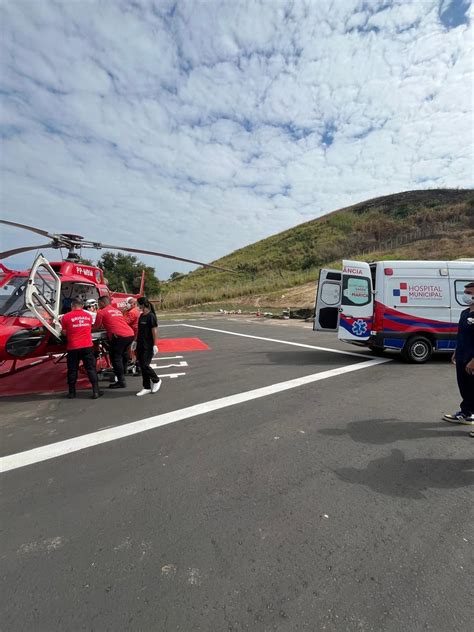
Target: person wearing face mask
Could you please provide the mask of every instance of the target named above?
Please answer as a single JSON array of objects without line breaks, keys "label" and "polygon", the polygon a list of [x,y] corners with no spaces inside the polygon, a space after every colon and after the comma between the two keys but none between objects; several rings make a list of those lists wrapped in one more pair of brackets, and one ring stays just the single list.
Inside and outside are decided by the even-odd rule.
[{"label": "person wearing face mask", "polygon": [[[452,361],[456,368],[457,381],[462,400],[459,411],[453,414],[447,414],[442,418],[446,421],[453,423],[469,425],[474,425],[474,282],[470,282],[464,287],[463,301],[468,307],[461,314],[459,322],[456,350],[452,357]],[[474,432],[469,432],[470,436],[474,438]]]}]

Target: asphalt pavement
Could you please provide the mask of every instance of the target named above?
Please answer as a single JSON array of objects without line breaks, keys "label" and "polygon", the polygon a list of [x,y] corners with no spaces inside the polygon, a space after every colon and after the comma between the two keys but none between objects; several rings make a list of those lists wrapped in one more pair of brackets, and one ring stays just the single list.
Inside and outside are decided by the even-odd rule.
[{"label": "asphalt pavement", "polygon": [[85,390],[72,402],[60,394],[1,398],[0,447],[5,471],[0,476],[2,496],[1,594],[3,631],[242,631],[458,631],[472,631],[474,445],[467,428],[440,422],[442,412],[455,410],[458,402],[454,373],[445,356],[421,366],[403,364],[397,357],[382,363],[365,350],[338,343],[332,334],[314,334],[307,325],[224,318],[166,323],[160,330],[161,337],[199,337],[209,350],[159,355],[155,361],[164,383],[157,395],[136,398],[141,378],[131,376],[124,391],[107,391],[99,401],[91,400]]}]

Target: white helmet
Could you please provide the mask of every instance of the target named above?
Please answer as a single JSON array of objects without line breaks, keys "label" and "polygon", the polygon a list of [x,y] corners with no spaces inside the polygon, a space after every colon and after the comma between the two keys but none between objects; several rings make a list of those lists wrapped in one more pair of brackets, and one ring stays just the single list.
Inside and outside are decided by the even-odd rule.
[{"label": "white helmet", "polygon": [[136,303],[136,299],[133,297],[128,297],[125,302],[128,309],[131,309],[134,305]]},{"label": "white helmet", "polygon": [[87,310],[88,309],[92,307],[98,307],[98,304],[96,299],[95,299],[92,298],[85,301],[84,306]]}]

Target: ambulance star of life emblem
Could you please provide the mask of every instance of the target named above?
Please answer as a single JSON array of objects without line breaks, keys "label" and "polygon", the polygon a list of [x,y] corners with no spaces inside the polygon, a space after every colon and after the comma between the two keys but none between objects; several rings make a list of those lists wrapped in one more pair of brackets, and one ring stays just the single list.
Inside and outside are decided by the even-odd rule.
[{"label": "ambulance star of life emblem", "polygon": [[358,319],[353,323],[352,328],[352,333],[357,336],[361,336],[365,334],[367,331],[367,324],[364,320],[360,319]]}]

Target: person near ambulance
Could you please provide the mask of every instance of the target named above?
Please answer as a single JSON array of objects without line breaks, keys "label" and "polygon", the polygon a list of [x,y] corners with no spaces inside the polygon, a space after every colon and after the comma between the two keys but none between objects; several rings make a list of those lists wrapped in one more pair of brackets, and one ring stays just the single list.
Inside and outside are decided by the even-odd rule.
[{"label": "person near ambulance", "polygon": [[[474,425],[474,282],[470,282],[464,288],[463,301],[468,307],[461,314],[458,327],[458,332],[456,350],[452,357],[452,361],[456,368],[457,381],[462,401],[458,412],[444,415],[443,420],[453,423],[469,425]],[[470,436],[474,437],[474,432],[470,432]]]},{"label": "person near ambulance", "polygon": [[82,361],[92,387],[92,398],[96,399],[103,395],[98,386],[98,379],[96,367],[96,359],[94,353],[92,335],[92,326],[93,322],[92,317],[88,312],[84,310],[84,305],[80,299],[73,299],[71,303],[71,311],[63,315],[61,319],[61,327],[67,341],[67,379],[69,391],[67,396],[71,399],[76,398],[76,385],[78,374],[79,364]]},{"label": "person near ambulance", "polygon": [[127,323],[121,311],[112,305],[108,296],[101,296],[98,301],[99,307],[96,318],[95,325],[96,330],[103,328],[106,330],[110,344],[110,356],[114,372],[116,377],[116,381],[108,386],[112,389],[125,388],[125,371],[128,364],[129,350],[134,340],[134,331]]},{"label": "person near ambulance", "polygon": [[141,314],[138,323],[138,330],[136,343],[133,344],[136,349],[137,357],[141,371],[143,387],[136,395],[140,397],[151,393],[155,393],[160,389],[162,381],[150,365],[153,358],[158,352],[158,324],[155,312],[152,304],[145,297],[140,297],[137,302],[138,308]]}]

